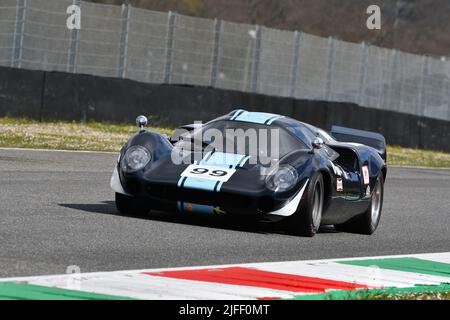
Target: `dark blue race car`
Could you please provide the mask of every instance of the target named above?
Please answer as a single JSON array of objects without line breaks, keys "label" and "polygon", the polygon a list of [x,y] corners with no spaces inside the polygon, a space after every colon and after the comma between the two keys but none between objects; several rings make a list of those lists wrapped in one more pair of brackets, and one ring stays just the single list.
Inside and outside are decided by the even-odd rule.
[{"label": "dark blue race car", "polygon": [[334,126],[330,133],[305,123],[286,117],[274,114],[238,110],[204,124],[188,125],[178,128],[170,139],[161,134],[145,130],[146,118],[141,116],[137,120],[141,130],[123,146],[111,180],[111,187],[116,193],[116,206],[122,214],[148,214],[149,210],[177,211],[183,214],[203,214],[220,216],[247,217],[265,221],[288,220],[287,227],[296,234],[313,237],[321,225],[333,225],[339,230],[364,234],[372,234],[379,224],[383,202],[384,182],[386,178],[386,142],[381,134]]}]

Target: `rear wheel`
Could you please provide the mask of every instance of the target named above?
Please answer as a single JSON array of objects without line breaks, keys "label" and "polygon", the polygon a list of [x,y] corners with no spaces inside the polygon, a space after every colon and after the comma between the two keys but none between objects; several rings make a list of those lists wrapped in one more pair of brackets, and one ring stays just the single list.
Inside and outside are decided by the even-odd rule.
[{"label": "rear wheel", "polygon": [[146,200],[117,193],[115,195],[116,206],[119,212],[126,215],[130,215],[143,216],[149,213],[150,209],[150,205]]},{"label": "rear wheel", "polygon": [[306,199],[302,201],[297,211],[292,217],[291,226],[293,232],[298,235],[309,237],[313,237],[319,229],[321,223],[324,200],[324,181],[321,173],[319,171],[311,180],[307,188]]},{"label": "rear wheel", "polygon": [[374,233],[378,226],[381,216],[382,208],[383,204],[384,186],[384,179],[381,173],[377,179],[372,195],[370,205],[366,211],[362,214],[343,224],[335,225],[335,229],[342,231],[370,235]]}]

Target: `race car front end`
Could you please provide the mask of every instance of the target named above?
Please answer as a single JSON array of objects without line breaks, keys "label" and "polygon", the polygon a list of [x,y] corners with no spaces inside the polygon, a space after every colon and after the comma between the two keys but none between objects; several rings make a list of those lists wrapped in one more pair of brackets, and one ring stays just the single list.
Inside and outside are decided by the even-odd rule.
[{"label": "race car front end", "polygon": [[299,169],[287,164],[277,164],[271,168],[264,167],[251,161],[251,156],[211,151],[201,155],[201,159],[190,163],[173,164],[172,152],[160,152],[156,154],[142,145],[133,143],[123,149],[111,181],[111,186],[116,193],[144,200],[154,209],[171,211],[175,210],[186,214],[193,213],[222,216],[244,216],[264,220],[278,220],[293,215],[298,207],[305,189],[308,179],[299,173]]}]

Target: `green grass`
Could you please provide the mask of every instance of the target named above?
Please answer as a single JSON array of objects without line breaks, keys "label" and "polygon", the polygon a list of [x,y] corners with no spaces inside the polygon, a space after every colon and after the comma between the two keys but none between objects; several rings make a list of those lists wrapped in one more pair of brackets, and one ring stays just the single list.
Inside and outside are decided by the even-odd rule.
[{"label": "green grass", "polygon": [[424,293],[416,294],[418,293],[400,294],[387,294],[387,293],[368,295],[363,295],[355,300],[450,300],[450,291],[446,292],[438,293],[440,292],[430,293]]},{"label": "green grass", "polygon": [[446,283],[443,283],[439,285],[418,285],[413,287],[403,288],[399,288],[369,289],[353,291],[341,291],[343,290],[332,291],[323,294],[301,295],[290,300],[450,300],[450,284]]},{"label": "green grass", "polygon": [[[131,135],[137,132],[136,126],[131,124],[115,124],[100,122],[89,122],[85,123],[73,122],[40,122],[26,119],[6,118],[0,118],[0,147],[32,148],[86,151],[118,151]],[[170,135],[174,129],[165,127],[151,127],[151,129],[164,134]]]},{"label": "green grass", "polygon": [[[138,130],[134,124],[115,124],[103,122],[89,122],[85,123],[73,122],[42,122],[21,118],[14,118],[4,117],[0,119],[0,147],[32,148],[47,149],[73,150],[94,151],[118,151],[131,135]],[[388,163],[392,165],[396,165],[430,167],[443,167],[450,168],[450,153],[446,153],[433,151],[412,149],[395,146],[388,146]],[[170,135],[174,128],[158,126],[154,126],[149,129],[165,134]]]},{"label": "green grass", "polygon": [[430,150],[425,150],[406,148],[401,147],[397,146],[388,146],[388,163],[396,165],[411,166],[443,168],[450,168],[450,153],[438,152]]}]

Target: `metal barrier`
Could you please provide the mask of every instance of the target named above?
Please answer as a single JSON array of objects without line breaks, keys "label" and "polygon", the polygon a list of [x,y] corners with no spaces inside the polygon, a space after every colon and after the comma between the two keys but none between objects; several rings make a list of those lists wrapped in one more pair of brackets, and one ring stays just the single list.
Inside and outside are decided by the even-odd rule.
[{"label": "metal barrier", "polygon": [[[148,83],[187,84],[294,98],[357,103],[362,106],[399,112],[439,119],[450,120],[450,60],[422,56],[361,44],[350,43],[331,38],[323,38],[300,32],[284,31],[257,26],[184,16],[172,12],[166,13],[138,9],[128,5],[118,6],[104,5],[76,0],[0,0],[0,65],[20,68],[88,74],[131,79]],[[67,7],[73,3],[81,6],[81,30],[70,30],[66,27]]]}]

